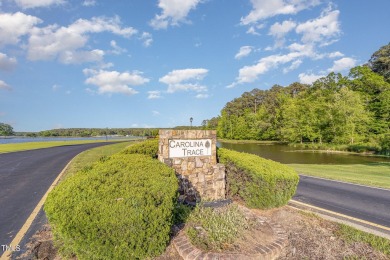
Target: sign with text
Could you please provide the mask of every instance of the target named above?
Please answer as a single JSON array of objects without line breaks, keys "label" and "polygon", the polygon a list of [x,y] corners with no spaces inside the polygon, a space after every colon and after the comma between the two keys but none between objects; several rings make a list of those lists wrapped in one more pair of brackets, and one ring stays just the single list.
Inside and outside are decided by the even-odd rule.
[{"label": "sign with text", "polygon": [[211,139],[199,139],[187,140],[175,139],[171,139],[168,144],[169,150],[169,158],[187,157],[202,156],[211,156],[211,146],[212,142]]}]

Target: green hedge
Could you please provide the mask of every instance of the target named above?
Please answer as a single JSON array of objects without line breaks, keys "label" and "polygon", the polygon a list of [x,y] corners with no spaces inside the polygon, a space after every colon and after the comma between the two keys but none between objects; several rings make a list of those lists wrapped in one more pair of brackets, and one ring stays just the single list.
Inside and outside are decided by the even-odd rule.
[{"label": "green hedge", "polygon": [[137,143],[136,143],[126,148],[122,153],[127,154],[144,154],[149,156],[153,158],[157,158],[158,152],[158,139],[149,139],[151,140],[147,140]]},{"label": "green hedge", "polygon": [[217,154],[220,163],[224,163],[226,167],[227,189],[227,193],[229,197],[242,199],[248,207],[265,209],[269,208],[278,207],[286,204],[295,193],[299,178],[297,172],[293,169],[285,165],[250,154],[238,152],[222,148],[219,148]]},{"label": "green hedge", "polygon": [[168,245],[170,229],[173,222],[173,211],[176,204],[178,185],[174,170],[156,160],[144,155],[130,154],[117,154],[95,163],[92,167],[80,171],[62,182],[49,194],[44,208],[49,221],[53,229],[56,240],[60,242],[62,252],[69,255],[74,253],[80,259],[140,259],[149,258],[161,254]]}]

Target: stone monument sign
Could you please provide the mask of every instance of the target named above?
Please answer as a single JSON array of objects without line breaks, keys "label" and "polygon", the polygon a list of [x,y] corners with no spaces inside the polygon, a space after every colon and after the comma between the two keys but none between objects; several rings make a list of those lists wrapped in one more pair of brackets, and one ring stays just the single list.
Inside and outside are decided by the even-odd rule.
[{"label": "stone monument sign", "polygon": [[198,202],[201,200],[211,201],[225,199],[225,165],[217,163],[216,152],[216,130],[159,130],[159,144],[158,159],[162,162],[175,169],[179,179],[180,187],[180,196],[178,200],[190,202]]}]

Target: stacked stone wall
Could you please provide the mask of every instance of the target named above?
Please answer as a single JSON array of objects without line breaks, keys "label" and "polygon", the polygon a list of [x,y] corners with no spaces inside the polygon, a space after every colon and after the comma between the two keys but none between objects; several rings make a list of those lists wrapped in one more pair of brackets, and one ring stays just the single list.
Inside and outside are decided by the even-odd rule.
[{"label": "stacked stone wall", "polygon": [[[201,200],[209,201],[225,199],[225,165],[217,163],[216,152],[216,130],[159,130],[159,148],[158,159],[162,162],[175,169],[179,179],[180,187],[180,200],[190,202],[198,202]],[[199,156],[181,157],[169,158],[169,140],[194,140],[196,139],[211,139],[211,156]]]}]

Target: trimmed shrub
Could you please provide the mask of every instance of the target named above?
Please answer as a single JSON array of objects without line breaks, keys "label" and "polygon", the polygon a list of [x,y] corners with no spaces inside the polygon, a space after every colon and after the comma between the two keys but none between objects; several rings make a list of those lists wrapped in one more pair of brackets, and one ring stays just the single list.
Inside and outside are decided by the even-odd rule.
[{"label": "trimmed shrub", "polygon": [[158,139],[149,139],[151,140],[147,140],[137,143],[136,143],[126,148],[122,153],[127,154],[142,154],[147,155],[153,158],[157,158],[158,156]]},{"label": "trimmed shrub", "polygon": [[297,172],[293,169],[280,163],[262,158],[256,155],[238,152],[222,148],[219,148],[217,152],[220,163],[224,163],[226,167],[227,193],[229,197],[242,199],[248,207],[265,209],[269,208],[278,207],[286,204],[295,193],[299,179]]},{"label": "trimmed shrub", "polygon": [[156,160],[144,155],[130,154],[117,154],[97,162],[93,166],[80,171],[63,181],[49,194],[44,207],[47,217],[53,229],[56,240],[60,242],[61,251],[66,254],[75,254],[80,259],[142,259],[160,255],[165,249],[170,238],[170,231],[173,221],[173,212],[177,198],[178,182],[173,169]]}]

